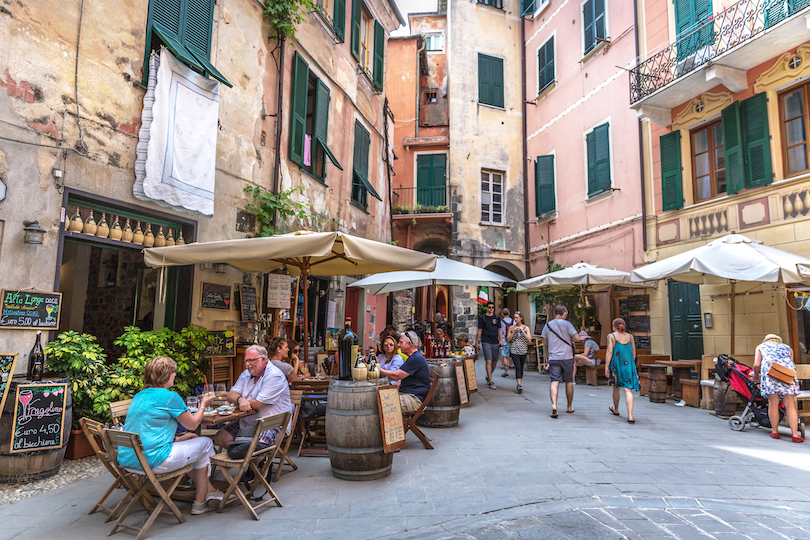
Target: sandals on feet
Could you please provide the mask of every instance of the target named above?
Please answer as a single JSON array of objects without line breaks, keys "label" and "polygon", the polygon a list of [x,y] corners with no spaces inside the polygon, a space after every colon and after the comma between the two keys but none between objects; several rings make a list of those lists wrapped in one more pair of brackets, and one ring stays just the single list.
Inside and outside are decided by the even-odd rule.
[{"label": "sandals on feet", "polygon": [[630,424],[634,424],[635,422],[634,420],[630,419],[629,419],[626,421]]},{"label": "sandals on feet", "polygon": [[775,439],[779,439],[780,437],[779,433],[777,432],[771,432],[770,435],[771,438]]},{"label": "sandals on feet", "polygon": [[558,416],[557,411],[556,409],[552,409],[551,417],[553,418],[557,418]]},{"label": "sandals on feet", "polygon": [[620,414],[616,409],[615,411],[613,405],[609,406],[609,409],[612,414],[616,416],[619,416]]}]

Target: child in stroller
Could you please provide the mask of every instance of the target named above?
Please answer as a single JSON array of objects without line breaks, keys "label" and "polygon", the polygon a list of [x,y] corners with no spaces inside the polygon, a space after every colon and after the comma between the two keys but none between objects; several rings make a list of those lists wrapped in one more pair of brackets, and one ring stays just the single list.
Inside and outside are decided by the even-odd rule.
[{"label": "child in stroller", "polygon": [[[735,415],[729,418],[729,427],[736,431],[743,431],[747,425],[771,428],[771,423],[768,414],[768,400],[761,394],[759,383],[754,381],[754,370],[746,365],[738,363],[735,359],[725,354],[720,354],[716,360],[714,375],[717,380],[729,383],[729,388],[733,389],[739,397],[746,405],[743,412],[739,415]],[[785,410],[784,405],[780,404],[779,409],[779,419],[781,424],[785,418]],[[800,422],[799,430],[803,438],[805,434],[804,424]]]}]

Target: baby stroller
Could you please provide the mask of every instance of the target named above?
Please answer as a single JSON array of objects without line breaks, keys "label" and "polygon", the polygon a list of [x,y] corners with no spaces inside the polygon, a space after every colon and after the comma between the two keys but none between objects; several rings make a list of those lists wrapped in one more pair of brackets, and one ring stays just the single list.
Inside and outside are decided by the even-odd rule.
[{"label": "baby stroller", "polygon": [[[768,413],[768,399],[760,393],[760,383],[753,381],[754,369],[739,363],[727,354],[722,354],[717,357],[714,375],[717,380],[729,383],[729,388],[733,389],[742,401],[746,403],[745,409],[741,414],[730,417],[728,421],[731,429],[737,431],[743,431],[748,424],[754,427],[765,427],[770,429],[771,425]],[[780,425],[785,418],[785,410],[784,405],[780,403],[779,410]],[[805,430],[804,423],[800,422],[799,427],[800,434],[804,438]]]}]

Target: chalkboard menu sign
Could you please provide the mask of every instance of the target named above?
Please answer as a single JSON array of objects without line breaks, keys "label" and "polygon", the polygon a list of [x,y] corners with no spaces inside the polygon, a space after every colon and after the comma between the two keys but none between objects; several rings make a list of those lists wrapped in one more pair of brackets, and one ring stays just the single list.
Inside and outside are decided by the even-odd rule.
[{"label": "chalkboard menu sign", "polygon": [[9,387],[9,383],[14,375],[14,370],[18,355],[15,353],[0,353],[0,413],[1,415],[5,404]]},{"label": "chalkboard menu sign", "polygon": [[384,452],[388,453],[406,446],[405,434],[398,387],[389,385],[384,387],[378,387],[377,391],[378,407],[383,440]]},{"label": "chalkboard menu sign", "polygon": [[236,355],[235,334],[235,329],[227,329],[225,330],[208,330],[210,337],[209,345],[204,351],[204,356],[209,357],[233,357]]},{"label": "chalkboard menu sign", "polygon": [[536,316],[534,331],[534,335],[541,335],[545,325],[547,321],[548,316],[545,314],[537,313]]},{"label": "chalkboard menu sign", "polygon": [[649,295],[633,295],[619,301],[619,308],[620,314],[623,318],[628,316],[630,312],[648,312],[650,308],[649,299]]},{"label": "chalkboard menu sign", "polygon": [[650,332],[650,318],[647,314],[643,316],[626,316],[627,330],[630,332]]},{"label": "chalkboard menu sign", "polygon": [[465,378],[465,374],[463,365],[463,361],[461,362],[455,362],[455,368],[457,384],[462,408],[469,406],[469,396],[467,390]]},{"label": "chalkboard menu sign", "polygon": [[55,448],[60,448],[63,443],[63,429],[67,391],[67,383],[37,383],[17,386],[14,411],[10,453],[14,453]]},{"label": "chalkboard menu sign", "polygon": [[634,337],[636,349],[651,349],[651,340],[650,336],[642,336],[636,335],[632,337]]},{"label": "chalkboard menu sign", "polygon": [[206,309],[227,311],[230,309],[231,297],[231,286],[204,282],[201,282],[201,309]]},{"label": "chalkboard menu sign", "polygon": [[258,316],[257,297],[256,288],[252,286],[240,285],[240,292],[241,314],[241,321],[256,321]]},{"label": "chalkboard menu sign", "polygon": [[33,290],[18,291],[14,290],[2,290],[2,311],[0,315],[0,328],[31,329],[58,329],[60,316],[61,293],[46,292]]}]

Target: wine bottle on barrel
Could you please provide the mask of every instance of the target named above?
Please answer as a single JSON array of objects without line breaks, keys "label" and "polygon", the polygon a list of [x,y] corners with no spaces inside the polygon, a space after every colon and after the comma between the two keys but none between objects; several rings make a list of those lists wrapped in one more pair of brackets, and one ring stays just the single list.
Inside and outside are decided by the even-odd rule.
[{"label": "wine bottle on barrel", "polygon": [[345,321],[345,328],[341,333],[338,340],[339,358],[338,375],[340,380],[352,380],[352,368],[357,358],[358,354],[357,336],[352,332],[351,325],[351,318],[347,317]]},{"label": "wine bottle on barrel", "polygon": [[35,343],[29,355],[27,371],[27,379],[34,381],[41,381],[43,373],[45,361],[45,357],[41,343],[41,331],[37,331]]}]

